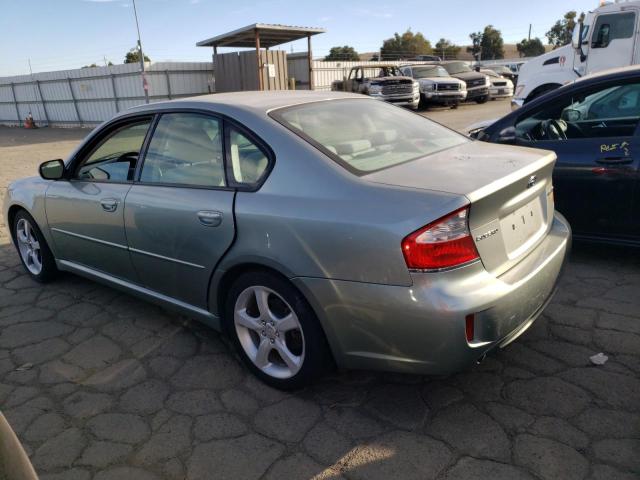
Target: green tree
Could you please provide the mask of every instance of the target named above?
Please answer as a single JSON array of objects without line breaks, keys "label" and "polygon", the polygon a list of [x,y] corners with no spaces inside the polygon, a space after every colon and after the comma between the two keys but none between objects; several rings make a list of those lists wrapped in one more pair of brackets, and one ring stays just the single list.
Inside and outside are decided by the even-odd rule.
[{"label": "green tree", "polygon": [[482,33],[481,48],[481,59],[504,59],[504,43],[500,31],[496,29],[491,25],[487,25]]},{"label": "green tree", "polygon": [[[137,49],[133,49],[127,53],[124,60],[124,64],[131,63],[139,63],[140,61],[140,54],[138,50]],[[144,55],[144,61],[147,62],[151,62],[150,58],[146,55]]]},{"label": "green tree", "polygon": [[434,53],[438,55],[443,59],[455,59],[462,48],[454,44],[447,39],[441,38],[436,44],[434,49]]},{"label": "green tree", "polygon": [[346,45],[344,46],[340,46],[332,47],[328,55],[323,59],[326,61],[357,61],[360,59],[357,51],[351,46]]},{"label": "green tree", "polygon": [[[570,11],[564,14],[562,19],[558,20],[545,35],[547,37],[549,44],[554,46],[554,48],[570,43],[571,41],[573,31],[576,25],[576,21],[577,11]],[[578,21],[582,21],[584,18],[584,13],[581,13]]]},{"label": "green tree", "polygon": [[524,39],[516,45],[518,51],[521,57],[532,57],[540,55],[545,53],[545,48],[540,39],[536,37],[536,38],[530,40],[528,39]]},{"label": "green tree", "polygon": [[394,34],[395,37],[384,40],[381,50],[381,59],[390,60],[411,59],[418,55],[428,54],[432,54],[432,48],[430,42],[424,37],[422,33],[418,32],[414,34],[409,28],[406,32],[401,35],[397,33]]},{"label": "green tree", "polygon": [[482,32],[474,32],[469,35],[473,45],[467,47],[467,52],[471,53],[476,60],[480,60],[481,48],[482,36]]},{"label": "green tree", "polygon": [[97,64],[93,63],[89,65],[85,65],[81,67],[82,69],[89,68],[97,67]]}]

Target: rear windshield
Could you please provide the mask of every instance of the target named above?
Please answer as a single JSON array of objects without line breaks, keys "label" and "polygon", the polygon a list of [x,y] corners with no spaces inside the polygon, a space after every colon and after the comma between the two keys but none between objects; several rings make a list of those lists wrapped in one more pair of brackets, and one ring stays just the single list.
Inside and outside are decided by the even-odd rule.
[{"label": "rear windshield", "polygon": [[396,165],[434,153],[469,141],[467,138],[421,116],[399,107],[393,106],[378,100],[358,99],[344,99],[309,103],[280,109],[271,113],[272,117],[314,145],[347,169],[357,174],[364,174]]}]

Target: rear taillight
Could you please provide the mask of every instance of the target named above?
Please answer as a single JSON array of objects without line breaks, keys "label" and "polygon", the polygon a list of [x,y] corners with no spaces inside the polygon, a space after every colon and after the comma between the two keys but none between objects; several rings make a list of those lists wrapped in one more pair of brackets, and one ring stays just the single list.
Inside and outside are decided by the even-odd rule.
[{"label": "rear taillight", "polygon": [[454,267],[478,259],[479,256],[468,227],[468,207],[464,207],[408,235],[402,242],[402,250],[407,265],[410,269],[431,270]]}]

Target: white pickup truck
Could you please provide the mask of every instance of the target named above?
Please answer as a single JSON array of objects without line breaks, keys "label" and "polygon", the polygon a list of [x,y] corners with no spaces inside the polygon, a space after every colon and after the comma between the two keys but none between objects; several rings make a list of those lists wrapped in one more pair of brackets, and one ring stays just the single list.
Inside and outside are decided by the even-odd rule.
[{"label": "white pickup truck", "polygon": [[571,43],[528,61],[520,68],[517,85],[512,103],[512,108],[517,108],[527,102],[549,91],[571,82],[584,75],[612,68],[627,66],[640,63],[640,41],[635,41],[639,34],[640,16],[640,1],[616,1],[612,3],[605,3],[586,15],[583,22],[576,25]]}]

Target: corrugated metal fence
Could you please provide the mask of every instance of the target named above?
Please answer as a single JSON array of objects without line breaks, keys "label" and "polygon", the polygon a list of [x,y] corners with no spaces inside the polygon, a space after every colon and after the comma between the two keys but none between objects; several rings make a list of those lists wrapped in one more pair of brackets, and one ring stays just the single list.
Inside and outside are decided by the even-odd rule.
[{"label": "corrugated metal fence", "polygon": [[[38,125],[75,126],[94,125],[110,118],[118,112],[130,107],[144,103],[144,93],[138,64],[124,64],[105,67],[99,67],[40,73],[10,77],[0,77],[0,125],[20,125],[30,112]],[[160,62],[147,64],[146,73],[150,101],[154,102],[209,93],[213,92],[213,67],[211,62]]]}]

